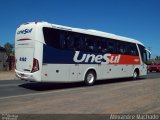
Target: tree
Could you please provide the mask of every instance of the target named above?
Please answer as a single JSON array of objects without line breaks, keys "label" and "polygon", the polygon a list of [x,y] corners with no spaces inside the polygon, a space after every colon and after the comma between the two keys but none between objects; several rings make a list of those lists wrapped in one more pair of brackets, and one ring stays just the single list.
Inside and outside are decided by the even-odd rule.
[{"label": "tree", "polygon": [[13,55],[14,55],[14,45],[8,42],[4,45],[4,47],[6,50],[8,56]]},{"label": "tree", "polygon": [[160,56],[156,56],[155,59],[155,63],[156,63],[160,64]]}]

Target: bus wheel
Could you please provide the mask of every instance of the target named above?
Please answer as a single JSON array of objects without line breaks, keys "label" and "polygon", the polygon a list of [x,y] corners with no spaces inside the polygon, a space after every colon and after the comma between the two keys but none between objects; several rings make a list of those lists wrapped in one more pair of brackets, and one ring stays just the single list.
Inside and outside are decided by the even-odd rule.
[{"label": "bus wheel", "polygon": [[85,80],[84,81],[87,86],[92,86],[94,83],[96,79],[96,73],[95,72],[91,70],[92,71],[88,71],[85,76]]},{"label": "bus wheel", "polygon": [[139,78],[139,71],[140,70],[136,69],[133,74],[133,79],[135,80]]}]

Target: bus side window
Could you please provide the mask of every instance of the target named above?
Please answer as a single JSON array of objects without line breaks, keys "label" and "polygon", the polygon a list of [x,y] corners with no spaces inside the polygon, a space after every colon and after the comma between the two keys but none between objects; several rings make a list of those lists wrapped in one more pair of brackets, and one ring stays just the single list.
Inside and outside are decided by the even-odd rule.
[{"label": "bus side window", "polygon": [[86,50],[89,52],[93,52],[94,50],[94,44],[92,38],[87,36],[85,39],[86,43]]},{"label": "bus side window", "polygon": [[118,54],[122,54],[123,53],[123,49],[121,43],[121,41],[116,41],[116,53]]},{"label": "bus side window", "polygon": [[123,50],[123,54],[125,55],[129,55],[129,50],[128,46],[129,48],[128,42],[122,42]]},{"label": "bus side window", "polygon": [[101,53],[102,51],[102,41],[99,37],[98,40],[97,38],[95,42],[96,52],[97,52]]},{"label": "bus side window", "polygon": [[121,54],[128,55],[129,55],[129,46],[128,42],[121,41],[120,44],[121,42],[120,49]]},{"label": "bus side window", "polygon": [[129,55],[134,55],[133,47],[132,43],[127,43],[126,47],[127,51],[126,54]]},{"label": "bus side window", "polygon": [[136,44],[132,43],[130,43],[130,55],[132,55],[137,56],[138,54],[138,52]]},{"label": "bus side window", "polygon": [[60,38],[59,33],[60,33],[59,30],[57,30],[50,28],[45,28],[44,26],[43,31],[45,42],[47,45],[55,48],[60,48],[60,47],[59,36]]},{"label": "bus side window", "polygon": [[81,35],[79,43],[80,50],[82,51],[86,51],[86,49],[85,36],[83,35]]},{"label": "bus side window", "polygon": [[114,46],[115,48],[114,41],[112,40],[108,40],[108,45],[107,49],[108,47],[108,52],[112,54],[116,51],[113,49],[115,49]]},{"label": "bus side window", "polygon": [[130,55],[135,55],[134,47],[131,43],[129,46],[130,53],[129,51]]},{"label": "bus side window", "polygon": [[74,38],[74,48],[75,52],[77,49],[77,51],[82,50],[81,48],[81,44],[82,46],[84,45],[82,44],[81,43],[81,34],[75,33]]},{"label": "bus side window", "polygon": [[60,37],[60,48],[63,49],[69,49],[67,50],[72,49],[73,45],[73,40],[72,42],[71,36],[68,32],[64,31],[61,31],[60,35],[59,39]]},{"label": "bus side window", "polygon": [[68,34],[67,38],[66,39],[67,43],[67,47],[69,50],[73,50],[74,48],[74,38],[72,34]]},{"label": "bus side window", "polygon": [[65,34],[66,33],[62,32],[60,34],[60,48],[62,49],[66,49],[66,45]]},{"label": "bus side window", "polygon": [[92,37],[93,45],[93,52],[96,52],[97,54],[99,48],[99,50],[102,48],[100,47],[102,46],[98,45],[99,39],[95,37]]},{"label": "bus side window", "polygon": [[99,48],[99,52],[106,53],[107,51],[107,41],[106,40],[102,38],[99,42],[100,42],[101,46],[101,51]]}]

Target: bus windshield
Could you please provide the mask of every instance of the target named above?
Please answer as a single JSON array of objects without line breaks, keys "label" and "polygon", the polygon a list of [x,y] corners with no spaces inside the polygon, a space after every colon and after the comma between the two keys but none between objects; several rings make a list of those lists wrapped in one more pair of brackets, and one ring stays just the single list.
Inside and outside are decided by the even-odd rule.
[{"label": "bus windshield", "polygon": [[138,45],[139,47],[140,52],[142,61],[143,63],[147,64],[148,59],[147,54],[147,52],[144,46],[140,45]]}]

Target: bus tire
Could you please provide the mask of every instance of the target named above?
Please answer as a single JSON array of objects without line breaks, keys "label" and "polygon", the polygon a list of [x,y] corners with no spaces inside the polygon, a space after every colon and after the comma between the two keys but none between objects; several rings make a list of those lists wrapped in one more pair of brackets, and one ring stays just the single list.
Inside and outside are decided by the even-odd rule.
[{"label": "bus tire", "polygon": [[139,78],[139,70],[137,69],[135,69],[133,73],[133,78],[132,76],[133,80],[135,80]]},{"label": "bus tire", "polygon": [[87,72],[85,76],[85,80],[84,78],[85,85],[90,86],[91,86],[95,83],[96,77],[96,73],[92,70],[91,70]]}]

